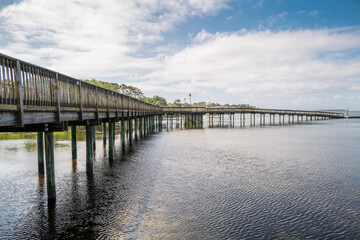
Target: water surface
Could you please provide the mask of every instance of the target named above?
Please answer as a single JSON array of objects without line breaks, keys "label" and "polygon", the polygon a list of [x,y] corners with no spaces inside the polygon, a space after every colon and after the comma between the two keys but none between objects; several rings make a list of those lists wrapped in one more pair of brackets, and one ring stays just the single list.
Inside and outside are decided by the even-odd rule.
[{"label": "water surface", "polygon": [[45,180],[37,174],[36,134],[2,135],[0,143],[0,239],[31,239],[35,238],[54,239],[80,238],[93,239],[285,239],[360,239],[360,122],[357,118],[341,120],[320,121],[304,124],[224,128],[212,128],[164,131],[139,141],[122,153],[119,143],[120,136],[116,134],[116,146],[115,159],[111,162],[107,157],[107,148],[102,146],[101,133],[99,128],[93,174],[86,174],[84,132],[79,130],[78,159],[72,161],[69,133],[56,134],[55,156],[57,199],[55,203],[47,201]]}]

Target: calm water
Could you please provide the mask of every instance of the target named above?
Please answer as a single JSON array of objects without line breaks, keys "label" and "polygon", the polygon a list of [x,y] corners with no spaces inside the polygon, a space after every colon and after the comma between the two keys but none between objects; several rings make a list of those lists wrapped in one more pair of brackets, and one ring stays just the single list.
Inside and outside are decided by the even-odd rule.
[{"label": "calm water", "polygon": [[[343,119],[303,124],[247,127],[177,130],[155,134],[139,142],[122,154],[119,143],[120,135],[116,136],[116,159],[110,162],[107,157],[107,149],[102,147],[101,132],[97,132],[98,136],[94,173],[90,175],[85,173],[85,141],[78,141],[78,161],[71,160],[69,133],[57,134],[55,153],[57,199],[55,203],[47,201],[45,180],[37,175],[36,136],[32,134],[12,135],[0,135],[0,142],[0,239],[64,239],[68,238],[105,239],[320,239],[360,239],[360,119]],[[79,132],[79,138],[83,140],[83,132]]]}]

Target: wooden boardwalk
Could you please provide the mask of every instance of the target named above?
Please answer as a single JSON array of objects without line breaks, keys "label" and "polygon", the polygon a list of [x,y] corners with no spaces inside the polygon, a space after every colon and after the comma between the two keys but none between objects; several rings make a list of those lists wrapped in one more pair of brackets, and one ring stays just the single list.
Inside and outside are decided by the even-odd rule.
[{"label": "wooden boardwalk", "polygon": [[143,116],[153,115],[162,113],[162,108],[154,106],[136,99],[82,81],[29,63],[0,54],[0,130],[3,131],[5,126],[8,131],[25,130],[36,130],[36,125],[46,123],[56,126],[56,125],[64,122],[77,125],[85,121],[100,121],[104,119],[128,119]]},{"label": "wooden boardwalk", "polygon": [[343,117],[343,115],[337,113],[291,110],[263,109],[214,108],[207,108],[203,107],[195,108],[179,108],[169,107],[161,108],[121,94],[88,83],[11,57],[0,54],[0,131],[34,131],[41,130],[41,125],[46,123],[55,130],[63,129],[65,125],[82,125],[84,121],[102,122],[110,119],[121,120],[133,119],[138,117],[168,114],[233,114],[237,113],[293,115],[313,116],[333,118]]},{"label": "wooden boardwalk", "polygon": [[255,124],[255,115],[260,116],[260,124],[265,124],[265,117],[269,115],[270,123],[275,121],[275,115],[278,115],[279,123],[284,122],[285,116],[294,123],[294,116],[302,121],[304,116],[307,120],[343,118],[343,114],[327,112],[269,109],[210,108],[202,107],[177,108],[173,107],[158,107],[124,95],[88,83],[5,55],[0,54],[0,132],[38,132],[38,164],[39,174],[45,174],[45,165],[48,195],[48,199],[54,199],[56,195],[53,138],[53,131],[66,131],[71,125],[72,147],[72,158],[77,159],[76,126],[86,125],[86,172],[93,172],[93,160],[96,147],[94,126],[102,124],[104,145],[106,145],[106,138],[108,129],[108,138],[109,160],[113,159],[115,135],[115,123],[120,121],[120,139],[122,148],[125,148],[126,136],[129,136],[127,141],[131,146],[133,137],[136,140],[154,132],[162,130],[163,115],[166,115],[167,125],[170,118],[172,122],[175,115],[180,120],[184,119],[185,126],[192,126],[197,123],[202,127],[204,113],[209,116],[209,126],[213,121],[214,115],[219,117],[220,122],[224,122],[224,115],[229,114],[230,122],[235,120],[235,114],[239,114],[241,126],[245,125],[245,116],[247,113],[250,125]]}]

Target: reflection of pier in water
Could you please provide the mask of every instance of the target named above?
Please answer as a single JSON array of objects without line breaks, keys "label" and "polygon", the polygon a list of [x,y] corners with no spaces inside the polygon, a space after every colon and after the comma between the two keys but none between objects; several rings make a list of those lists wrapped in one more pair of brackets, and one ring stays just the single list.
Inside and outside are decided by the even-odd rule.
[{"label": "reflection of pier in water", "polygon": [[[235,126],[235,116],[239,115],[239,126],[246,126],[246,120],[251,127],[256,125],[256,116],[259,116],[258,124],[262,126],[267,123],[273,126],[278,118],[278,124],[293,123],[323,119],[344,118],[344,114],[329,112],[289,110],[263,109],[216,108],[196,107],[158,107],[124,95],[82,81],[5,55],[0,54],[0,132],[37,132],[38,146],[38,168],[40,176],[46,174],[47,195],[50,200],[56,198],[54,154],[54,141],[53,132],[66,131],[71,127],[72,158],[77,160],[77,126],[84,126],[86,130],[86,170],[90,178],[93,173],[94,154],[96,150],[95,127],[102,125],[103,145],[108,147],[108,160],[113,160],[114,156],[115,128],[120,129],[120,139],[122,151],[125,151],[125,145],[129,146],[152,133],[162,131],[163,125],[163,117],[166,117],[166,130],[173,129],[175,119],[176,127],[188,129],[195,128],[203,128],[204,116],[208,115],[208,126],[213,127],[217,123],[220,127],[225,126],[225,116],[229,116],[229,126]],[[73,159],[75,168],[77,162]]]}]

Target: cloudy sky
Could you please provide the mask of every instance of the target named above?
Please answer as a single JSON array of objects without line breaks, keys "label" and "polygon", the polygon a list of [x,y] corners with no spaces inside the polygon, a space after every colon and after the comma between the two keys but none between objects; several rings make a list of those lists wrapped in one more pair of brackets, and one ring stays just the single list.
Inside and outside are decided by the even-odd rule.
[{"label": "cloudy sky", "polygon": [[297,0],[113,0],[0,0],[0,52],[80,79],[91,78],[112,82],[130,84],[141,88],[146,96],[160,95],[165,97],[171,102],[179,97],[183,102],[190,92],[194,101],[229,103],[246,103],[266,108],[323,109],[336,108],[360,110],[360,0]]}]

